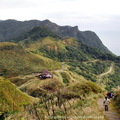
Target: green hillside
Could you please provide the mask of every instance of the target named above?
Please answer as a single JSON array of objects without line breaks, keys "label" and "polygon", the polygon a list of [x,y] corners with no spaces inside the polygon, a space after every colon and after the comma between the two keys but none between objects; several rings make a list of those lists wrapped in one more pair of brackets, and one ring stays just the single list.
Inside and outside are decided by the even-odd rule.
[{"label": "green hillside", "polygon": [[[48,57],[55,60],[60,61],[68,61],[72,60],[82,61],[86,61],[90,59],[98,59],[107,60],[107,59],[111,60],[115,60],[116,58],[116,56],[111,53],[102,52],[98,49],[86,45],[74,38],[68,38],[70,37],[64,38],[64,39],[59,36],[56,34],[52,32],[46,28],[42,26],[40,27],[36,27],[34,28],[30,31],[24,34],[17,38],[12,40],[13,42],[17,42],[26,48],[35,53],[36,53],[40,52],[45,53],[46,57]],[[90,38],[92,39],[91,36]],[[93,41],[95,41],[94,39]]]},{"label": "green hillside", "polygon": [[24,39],[24,43],[28,44],[32,42],[37,41],[37,39],[39,39],[45,37],[50,36],[54,38],[58,38],[59,40],[60,36],[49,30],[43,26],[38,26],[40,27],[36,27],[31,30],[28,32],[24,34],[19,37],[12,39],[9,41],[16,42],[23,41]]},{"label": "green hillside", "polygon": [[43,69],[47,69],[51,70],[55,69],[59,69],[61,65],[60,64],[60,63],[44,57],[36,54],[34,54],[26,50],[21,46],[13,43],[9,43],[3,42],[1,43],[0,44],[0,60],[1,58],[0,63],[0,74],[6,76],[15,76],[23,74],[28,74],[36,72],[40,72]]},{"label": "green hillside", "polygon": [[[110,53],[101,52],[101,51],[95,48],[86,45],[74,38],[66,37],[68,38],[63,38],[52,32],[46,28],[42,26],[43,27],[36,27],[24,34],[17,38],[11,40],[11,42],[0,42],[0,77],[0,94],[1,92],[0,102],[2,103],[2,107],[0,107],[0,114],[4,113],[8,115],[10,120],[11,119],[23,120],[28,119],[50,119],[54,120],[54,117],[62,116],[66,117],[73,116],[91,116],[89,115],[97,116],[104,115],[98,108],[97,103],[97,98],[102,97],[105,90],[112,90],[113,86],[115,88],[119,84],[120,84],[119,80],[120,76],[119,77],[120,72],[119,59],[118,57]],[[42,70],[48,70],[53,74],[53,78],[40,79],[39,75]],[[13,114],[15,110],[17,113]],[[30,105],[33,101],[35,102]],[[4,78],[10,79],[8,80]]]},{"label": "green hillside", "polygon": [[9,20],[1,21],[0,22],[0,41],[9,41],[10,39],[17,38],[19,36],[24,34],[24,33],[28,32],[35,27],[43,26],[50,30],[51,31],[57,34],[63,38],[70,37],[74,38],[81,42],[82,42],[87,45],[98,49],[104,52],[106,52],[110,53],[110,52],[103,44],[99,38],[94,32],[90,31],[83,31],[78,29],[78,26],[60,26],[55,23],[52,22],[48,20],[39,21],[39,20],[20,21],[8,19]]},{"label": "green hillside", "polygon": [[[29,106],[27,109],[25,109],[26,116],[25,117],[23,113],[22,115],[22,118],[27,119],[27,118],[32,119],[32,117],[33,115],[35,118],[36,119],[50,119],[50,117],[60,117],[64,116],[67,117],[76,116],[76,113],[77,113],[77,116],[89,115],[93,115],[95,116],[97,112],[97,115],[102,115],[102,112],[97,108],[96,101],[99,96],[103,91],[99,86],[92,82],[88,81],[83,77],[77,74],[66,69],[62,70],[61,68],[61,70],[57,70],[53,71],[54,77],[49,79],[41,80],[36,77],[31,75],[23,78],[20,78],[20,75],[17,79],[17,77],[10,80],[14,79],[13,82],[14,82],[19,79],[26,81],[25,83],[21,84],[20,83],[18,88],[22,91],[25,92],[31,96],[39,98],[40,101],[35,104],[33,105],[35,106]],[[16,118],[19,119],[19,113],[14,115],[13,114],[12,119]],[[91,112],[86,112],[88,111],[84,110],[88,108],[91,108]],[[30,111],[33,111],[32,115],[28,112]],[[96,112],[92,112],[95,110],[96,108]],[[35,111],[34,107],[37,109]],[[37,112],[37,114],[33,113],[36,112]],[[18,84],[17,82],[14,84]],[[78,110],[81,109],[81,111]],[[75,111],[77,111],[76,112],[72,112]]]},{"label": "green hillside", "polygon": [[[22,39],[18,42],[23,46],[24,46],[27,51],[31,51],[33,53],[41,55],[46,57],[57,61],[64,62],[70,66],[69,69],[70,70],[82,75],[88,80],[95,81],[93,82],[97,81],[97,75],[98,75],[107,70],[110,66],[112,61],[116,61],[118,59],[117,56],[113,55],[113,54],[101,52],[100,50],[90,47],[80,42],[73,38],[68,38],[62,39],[54,38],[48,34],[48,37],[41,37],[35,40],[28,36],[26,39]],[[31,30],[31,36],[35,36],[36,34],[36,32],[32,32]],[[96,60],[97,58],[97,61],[95,62],[88,62],[88,63],[85,61],[92,61]],[[42,31],[46,33],[47,33],[46,29],[43,29],[46,31]],[[39,30],[41,31],[41,28],[40,28],[36,30],[40,31]],[[26,40],[28,41],[30,42],[26,42]],[[37,33],[39,33],[38,31]]]},{"label": "green hillside", "polygon": [[21,105],[28,104],[32,104],[34,100],[33,101],[32,97],[30,97],[27,95],[23,93],[19,90],[18,90],[14,84],[13,84],[8,80],[2,77],[0,77],[0,113],[3,112],[9,112],[18,111],[23,109],[23,106]]},{"label": "green hillside", "polygon": [[[63,62],[65,62],[65,64],[69,65],[69,70],[73,71],[80,75],[84,76],[87,80],[90,80],[96,82],[98,81],[98,75],[101,74],[106,71],[110,66],[112,62],[116,62],[119,61],[117,56],[114,55],[110,53],[101,52],[101,51],[95,48],[93,48],[82,43],[76,39],[72,38],[65,38],[63,39],[59,37],[59,36],[42,26],[43,27],[38,27],[34,28],[30,31],[19,37],[14,40],[13,41],[18,43],[19,45],[24,47],[25,50],[31,52],[29,53],[34,54],[46,57],[56,61]],[[108,81],[110,82],[105,82],[109,80],[103,80],[105,85],[110,83],[112,85],[113,82],[114,86],[115,87],[118,83],[119,82],[114,82],[114,84],[112,79]],[[49,69],[49,66],[46,64],[43,65],[48,67],[45,68]],[[108,87],[110,85],[106,85],[108,89],[112,87]],[[92,62],[92,61],[96,61],[97,62]],[[116,75],[117,74],[113,75],[116,76]]]}]

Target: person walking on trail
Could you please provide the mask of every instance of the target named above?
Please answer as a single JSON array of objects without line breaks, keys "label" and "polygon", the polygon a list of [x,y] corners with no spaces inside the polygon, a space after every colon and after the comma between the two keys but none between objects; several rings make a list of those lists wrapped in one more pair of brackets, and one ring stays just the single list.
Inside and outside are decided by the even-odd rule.
[{"label": "person walking on trail", "polygon": [[108,97],[105,97],[104,101],[103,102],[104,108],[105,106],[105,111],[108,111],[108,106],[110,103],[110,99],[109,101]]}]

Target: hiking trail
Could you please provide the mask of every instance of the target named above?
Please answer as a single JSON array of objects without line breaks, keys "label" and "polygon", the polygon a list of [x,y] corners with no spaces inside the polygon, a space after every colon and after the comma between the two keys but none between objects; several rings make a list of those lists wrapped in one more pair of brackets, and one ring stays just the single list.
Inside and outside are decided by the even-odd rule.
[{"label": "hiking trail", "polygon": [[[120,120],[120,116],[118,114],[113,108],[113,106],[112,108],[110,104],[109,107],[109,111],[106,111],[104,110],[103,101],[104,98],[99,98],[97,102],[98,105],[101,110],[103,111],[104,117],[108,119],[109,120]],[[112,105],[112,102],[111,103]]]},{"label": "hiking trail", "polygon": [[98,76],[98,83],[100,86],[100,84],[102,77],[112,72],[113,68],[113,63],[111,63],[111,65],[108,71],[103,73]]}]

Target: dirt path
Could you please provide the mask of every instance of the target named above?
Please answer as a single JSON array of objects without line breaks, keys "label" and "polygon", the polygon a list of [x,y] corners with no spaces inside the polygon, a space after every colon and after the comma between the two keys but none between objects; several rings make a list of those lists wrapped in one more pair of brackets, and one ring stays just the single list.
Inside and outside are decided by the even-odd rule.
[{"label": "dirt path", "polygon": [[95,60],[87,61],[81,62],[84,63],[94,63],[101,60],[97,59]]},{"label": "dirt path", "polygon": [[[103,100],[103,98],[99,98],[97,103],[98,103],[99,108],[103,111],[105,117],[109,120],[120,120],[120,117],[118,115],[110,105],[109,107],[109,111],[104,111]],[[111,102],[111,104],[112,104],[112,103]]]},{"label": "dirt path", "polygon": [[108,71],[104,73],[103,73],[99,76],[102,77],[107,74],[111,73],[113,68],[113,64],[112,63]]},{"label": "dirt path", "polygon": [[112,72],[113,68],[113,63],[111,63],[111,65],[108,71],[103,73],[98,76],[98,83],[100,86],[100,82],[102,78],[102,77]]}]

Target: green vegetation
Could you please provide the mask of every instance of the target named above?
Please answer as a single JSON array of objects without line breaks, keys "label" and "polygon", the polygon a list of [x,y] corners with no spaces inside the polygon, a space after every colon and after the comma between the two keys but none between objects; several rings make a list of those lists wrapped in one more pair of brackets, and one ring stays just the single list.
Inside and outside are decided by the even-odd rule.
[{"label": "green vegetation", "polygon": [[69,84],[70,76],[67,72],[61,72],[61,75],[63,79],[63,84],[64,82],[67,86]]},{"label": "green vegetation", "polygon": [[[64,40],[53,39],[49,37],[43,39],[41,39],[37,42],[29,44],[27,47],[27,49],[32,50],[32,52],[40,54],[43,53],[44,56],[58,61],[66,62],[71,61],[69,62],[76,61],[87,61],[93,59],[110,60],[114,60],[114,61],[118,58],[115,55],[101,52],[100,50],[93,48],[90,47],[82,43],[79,42],[78,43],[76,39],[70,39],[68,38]],[[36,49],[35,45],[38,44]]]},{"label": "green vegetation", "polygon": [[77,37],[79,41],[81,41],[88,46],[89,46],[99,49],[99,50],[104,52],[105,53],[111,53],[102,43],[98,36],[96,35],[97,34],[91,31],[85,31],[83,32],[78,32]]},{"label": "green vegetation", "polygon": [[47,69],[46,68],[50,70],[55,69],[59,69],[61,67],[60,63],[44,57],[36,54],[31,53],[27,51],[21,46],[16,44],[10,43],[0,43],[0,60],[1,58],[0,63],[0,75],[9,76],[15,76],[23,74],[29,74],[35,72],[39,72],[43,69]]},{"label": "green vegetation", "polygon": [[[87,80],[90,80],[96,82],[97,80],[97,75],[98,75],[106,71],[110,66],[111,62],[109,62],[110,60],[115,61],[119,60],[118,59],[115,55],[101,52],[98,49],[92,48],[84,44],[79,42],[75,39],[71,38],[62,39],[58,39],[57,35],[52,32],[44,27],[36,27],[26,34],[16,39],[15,38],[15,42],[18,39],[20,45],[12,43],[1,43],[0,48],[0,55],[1,59],[0,64],[1,69],[0,70],[0,74],[6,76],[16,76],[24,74],[29,74],[35,72],[39,72],[43,69],[53,70],[56,69],[60,69],[61,67],[60,63],[56,61],[65,62],[70,66],[69,70],[73,71],[80,75],[84,76]],[[71,80],[64,78],[63,82],[67,85],[70,81]],[[88,61],[93,61],[97,59],[101,59],[95,62],[85,62]],[[112,82],[112,80],[111,79],[109,83],[111,86]],[[28,41],[30,42],[25,42]]]},{"label": "green vegetation", "polygon": [[17,38],[11,41],[13,42],[17,42],[24,40],[23,42],[25,43],[23,44],[28,44],[32,43],[37,40],[41,38],[49,36],[55,38],[59,38],[61,37],[57,35],[43,26],[39,26],[41,27],[36,27],[32,29],[32,30],[27,33],[24,34]]},{"label": "green vegetation", "polygon": [[[95,102],[99,95],[103,92],[102,87],[101,87],[95,83],[99,81],[98,77],[104,73],[108,72],[112,64],[113,66],[112,70],[109,74],[105,74],[101,79],[100,83],[104,84],[105,88],[110,91],[114,87],[116,87],[119,83],[120,75],[120,71],[119,58],[111,53],[106,53],[99,50],[86,45],[74,38],[62,38],[56,34],[46,28],[42,26],[40,27],[35,27],[30,31],[24,34],[19,37],[11,40],[16,43],[4,42],[0,42],[0,75],[10,79],[9,80],[3,79],[5,78],[0,78],[0,102],[2,103],[2,107],[0,107],[0,112],[7,112],[21,111],[21,115],[20,113],[13,115],[11,119],[17,118],[20,119],[30,119],[34,116],[35,119],[42,119],[49,116],[49,119],[53,119],[58,116],[62,116],[66,117],[72,115],[72,116],[89,115],[100,115],[99,110],[95,110],[99,113],[94,112],[93,106],[97,106]],[[53,78],[43,79],[43,80],[39,78],[39,72],[44,69],[45,69],[53,73]],[[87,40],[88,36],[91,41],[93,36],[87,32],[80,35]],[[119,97],[115,98],[118,102]],[[32,104],[33,100],[37,103]],[[37,99],[33,99],[33,97],[37,97]],[[68,30],[67,32],[63,34],[68,34]],[[71,36],[75,36],[72,33]],[[78,37],[78,33],[76,37]],[[95,38],[93,41],[95,42]],[[25,92],[26,94],[22,93]]]},{"label": "green vegetation", "polygon": [[31,104],[33,100],[27,95],[23,93],[19,90],[8,80],[1,77],[0,78],[0,112],[9,112],[18,111],[23,109],[22,104],[24,103]]},{"label": "green vegetation", "polygon": [[79,94],[85,95],[86,94],[91,94],[91,92],[95,93],[99,93],[102,92],[101,88],[99,87],[101,86],[99,86],[94,83],[90,81],[85,81],[87,82],[78,83],[71,86],[70,85],[70,89],[74,92],[78,93]]},{"label": "green vegetation", "polygon": [[[62,38],[53,32],[49,30],[43,26],[39,26],[41,27],[36,27],[34,28],[30,31],[24,34],[17,38],[12,40],[14,42],[18,42],[31,51],[37,53],[41,54],[41,52],[44,53],[45,56],[58,61],[78,61],[84,61],[88,60],[92,58],[97,59],[107,60],[107,59],[111,60],[115,60],[117,59],[115,55],[114,55],[109,52],[110,53],[101,52],[101,51],[97,49],[86,45],[82,43],[76,39],[76,41],[74,38],[60,39]],[[86,39],[85,35],[87,35],[90,37],[90,41],[93,38],[94,34],[94,33],[85,32],[86,34],[83,35],[83,33],[81,34],[84,38],[86,41]],[[48,37],[49,35],[49,37],[46,42],[46,39],[44,40],[45,37]],[[37,42],[40,46],[38,48]],[[97,42],[100,44],[99,39]],[[37,45],[37,48],[34,46]],[[31,48],[32,46],[32,50],[30,50]],[[103,46],[101,49],[104,48]],[[97,36],[96,39],[98,39]],[[42,44],[42,45],[40,44],[41,42]],[[95,44],[97,45],[96,42]],[[48,41],[50,42],[47,42]]]},{"label": "green vegetation", "polygon": [[111,88],[116,88],[116,86],[120,85],[120,66],[119,62],[118,62],[114,64],[114,72],[112,74],[108,75],[103,78],[104,84],[106,85],[106,89],[109,90],[113,89]]},{"label": "green vegetation", "polygon": [[[53,119],[56,117],[66,117],[83,115],[89,115],[90,113],[85,114],[84,108],[85,109],[93,107],[93,103],[94,105],[97,97],[97,94],[102,92],[101,88],[99,86],[92,82],[88,81],[85,82],[85,81],[81,83],[82,82],[75,83],[72,85],[67,86],[67,87],[60,82],[59,80],[55,79],[49,79],[47,80],[46,80],[39,82],[39,86],[41,86],[32,92],[31,93],[32,96],[37,97],[39,98],[39,102],[38,102],[32,105],[34,106],[28,105],[24,110],[25,113],[26,111],[26,116],[24,116],[24,113],[21,117],[25,118],[24,119],[28,118],[31,119],[31,115],[35,117],[37,120],[37,118],[44,119],[47,117],[47,119]],[[72,111],[77,111],[77,115],[76,114]],[[94,96],[92,95],[96,95],[96,99]],[[32,111],[30,115],[29,111]],[[16,116],[12,116],[13,118]],[[81,109],[81,111],[78,110]],[[99,114],[101,113],[96,113]],[[37,114],[34,114],[35,113]]]},{"label": "green vegetation", "polygon": [[119,114],[120,112],[120,101],[119,103],[120,99],[120,89],[119,88],[114,91],[115,92],[114,95],[115,93],[115,97],[113,101],[114,101],[114,103],[115,107]]},{"label": "green vegetation", "polygon": [[88,62],[90,61],[86,62],[81,62],[77,63],[79,62],[69,63],[70,66],[72,66],[68,69],[75,72],[79,74],[80,75],[84,76],[87,80],[90,80],[96,82],[97,80],[97,75],[98,75],[106,71],[110,67],[111,63],[110,61],[103,61],[99,60],[95,61],[93,59],[93,63],[92,61]]},{"label": "green vegetation", "polygon": [[[57,34],[64,38],[67,37],[77,38],[78,40],[79,41],[84,43],[88,45],[89,46],[95,47],[96,48],[104,52],[106,52],[110,53],[110,51],[104,46],[99,38],[94,32],[90,31],[79,31],[78,26],[73,27],[69,26],[60,26],[48,20],[41,21],[35,20],[25,21],[9,20],[4,20],[6,21],[1,21],[0,24],[0,41],[6,41],[6,40],[8,41],[12,39],[14,42],[14,38],[18,38],[18,36],[20,36],[25,33],[28,32],[35,27],[43,26],[47,28]],[[23,37],[24,39],[24,36]]]}]

